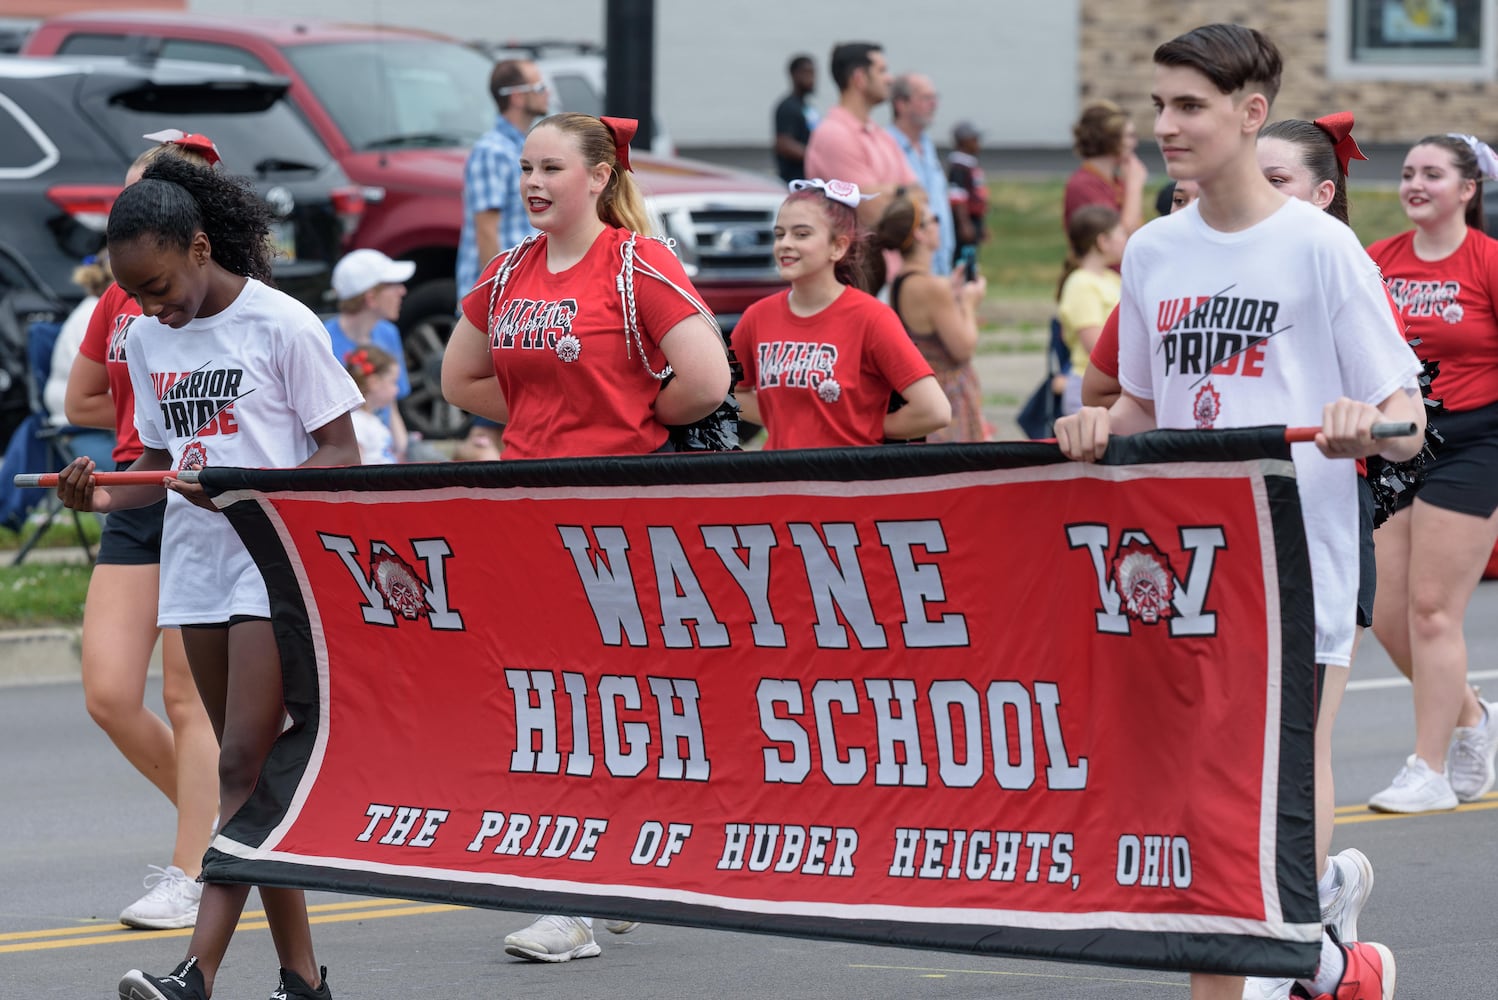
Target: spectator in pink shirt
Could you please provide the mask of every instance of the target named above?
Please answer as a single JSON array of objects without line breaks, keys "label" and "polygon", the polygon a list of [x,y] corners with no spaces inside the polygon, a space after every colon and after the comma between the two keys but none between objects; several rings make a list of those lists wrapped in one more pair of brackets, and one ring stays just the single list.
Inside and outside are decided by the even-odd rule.
[{"label": "spectator in pink shirt", "polygon": [[[914,186],[918,181],[908,161],[891,134],[871,120],[872,109],[890,98],[891,77],[882,48],[876,43],[854,42],[836,44],[830,56],[830,71],[840,92],[838,104],[830,108],[806,145],[805,168],[808,178],[835,178],[855,183],[864,194],[889,195],[899,186]],[[859,207],[860,222],[867,228],[874,227],[890,199],[876,197]]]}]

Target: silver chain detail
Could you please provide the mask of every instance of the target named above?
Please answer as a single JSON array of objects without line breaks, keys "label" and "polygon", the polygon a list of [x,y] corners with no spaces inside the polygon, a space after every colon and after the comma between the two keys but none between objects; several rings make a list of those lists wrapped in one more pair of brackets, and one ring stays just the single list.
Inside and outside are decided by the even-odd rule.
[{"label": "silver chain detail", "polygon": [[[637,315],[634,287],[635,269],[666,284],[688,301],[722,339],[722,333],[715,316],[696,298],[638,255],[635,244],[642,234],[631,233],[630,237],[621,247],[622,264],[616,283],[623,305],[627,352],[632,342],[646,371],[658,381],[665,381],[673,372],[669,363],[658,373],[649,366]],[[674,255],[676,243],[674,239],[647,236],[643,238],[657,242]]]},{"label": "silver chain detail", "polygon": [[[625,327],[626,351],[630,351],[631,343],[638,352],[644,369],[657,381],[665,381],[673,372],[669,363],[659,372],[652,369],[647,358],[637,314],[634,286],[634,275],[637,270],[666,284],[688,301],[722,339],[722,331],[715,316],[696,298],[637,254],[635,244],[642,234],[633,233],[621,247],[622,265],[616,280],[616,288],[620,293]],[[529,236],[507,253],[505,260],[492,279],[486,332],[492,341],[495,335],[495,308],[511,274],[525,255],[544,238],[543,234]],[[656,241],[674,255],[676,240],[645,235],[644,239]]]}]

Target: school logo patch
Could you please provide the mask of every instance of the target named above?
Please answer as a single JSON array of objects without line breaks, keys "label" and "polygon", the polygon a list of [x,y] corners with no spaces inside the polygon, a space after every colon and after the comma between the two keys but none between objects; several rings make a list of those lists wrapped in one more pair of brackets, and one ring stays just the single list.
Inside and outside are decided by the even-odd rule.
[{"label": "school logo patch", "polygon": [[[1217,635],[1217,611],[1208,604],[1218,557],[1227,545],[1225,525],[1178,526],[1172,530],[1177,544],[1162,547],[1143,526],[1116,529],[1103,522],[1069,524],[1065,529],[1069,549],[1086,553],[1096,584],[1094,619],[1098,633],[1128,636],[1134,623],[1147,627],[1164,623],[1171,638]],[[1185,566],[1185,576],[1177,575],[1176,566]]]},{"label": "school logo patch", "polygon": [[1221,404],[1220,395],[1215,389],[1211,382],[1207,382],[1199,391],[1193,403],[1192,411],[1196,429],[1212,429],[1221,413]]},{"label": "school logo patch", "polygon": [[1123,611],[1130,618],[1151,625],[1174,614],[1172,603],[1175,596],[1175,581],[1168,557],[1151,542],[1131,540],[1127,545],[1120,545],[1111,563],[1111,580],[1121,598]]},{"label": "school logo patch", "polygon": [[383,598],[387,607],[405,619],[414,621],[430,610],[423,594],[423,584],[413,568],[394,552],[377,550],[371,557],[370,581]]},{"label": "school logo patch", "polygon": [[193,440],[184,448],[178,468],[180,470],[187,470],[196,467],[208,467],[206,448],[201,441]]},{"label": "school logo patch", "polygon": [[[336,555],[357,587],[361,596],[360,613],[366,624],[393,627],[401,621],[416,621],[424,618],[428,627],[443,631],[461,631],[465,628],[461,612],[450,605],[447,564],[453,553],[447,541],[441,538],[419,538],[406,540],[413,559],[408,561],[389,543],[376,539],[357,540],[347,535],[317,532],[325,550]],[[417,566],[424,567],[425,573],[418,572]]]}]

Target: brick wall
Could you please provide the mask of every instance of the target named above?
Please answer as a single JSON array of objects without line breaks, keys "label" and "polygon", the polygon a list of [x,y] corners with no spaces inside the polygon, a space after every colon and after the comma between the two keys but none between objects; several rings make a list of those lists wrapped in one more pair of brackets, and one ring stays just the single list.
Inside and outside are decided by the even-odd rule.
[{"label": "brick wall", "polygon": [[1328,81],[1327,0],[1259,0],[1255,3],[1187,0],[1166,4],[1144,0],[1081,0],[1078,63],[1081,105],[1100,98],[1113,99],[1131,113],[1143,139],[1151,134],[1152,111],[1149,98],[1153,50],[1158,44],[1201,24],[1222,21],[1241,23],[1266,32],[1283,53],[1285,64],[1282,86],[1271,117],[1314,118],[1333,111],[1352,110],[1356,116],[1358,137],[1369,142],[1409,143],[1431,132],[1454,130],[1473,132],[1498,142],[1498,81]]}]

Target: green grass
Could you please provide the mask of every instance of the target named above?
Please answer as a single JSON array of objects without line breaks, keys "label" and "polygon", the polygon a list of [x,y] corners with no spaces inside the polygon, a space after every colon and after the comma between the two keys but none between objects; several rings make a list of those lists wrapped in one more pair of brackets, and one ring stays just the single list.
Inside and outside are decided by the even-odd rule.
[{"label": "green grass", "polygon": [[[34,548],[53,548],[74,547],[79,545],[71,514],[61,512]],[[82,520],[84,535],[92,545],[97,545],[100,537],[102,524],[98,516],[84,516]],[[15,532],[0,526],[0,550],[14,550],[21,544],[19,535]],[[29,527],[22,534],[28,539],[33,529]]]},{"label": "green grass", "polygon": [[7,565],[0,568],[0,628],[27,628],[80,622],[91,570],[90,566],[83,563],[29,562],[17,567]]},{"label": "green grass", "polygon": [[[980,248],[980,268],[990,284],[983,311],[984,326],[1032,330],[1048,321],[1067,248],[1061,222],[1064,180],[1031,181],[998,179],[990,182],[990,240]],[[1410,228],[1392,187],[1353,186],[1349,190],[1349,208],[1354,230],[1364,245]],[[1153,201],[1163,180],[1152,184],[1146,191],[1146,215],[1153,218]],[[1043,336],[1035,349],[1044,347]]]}]

